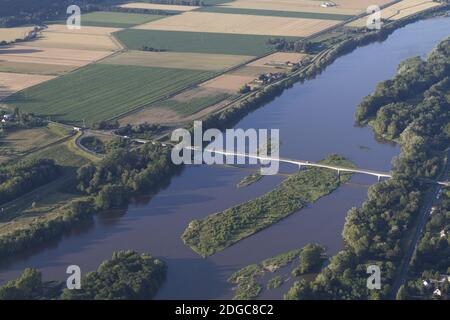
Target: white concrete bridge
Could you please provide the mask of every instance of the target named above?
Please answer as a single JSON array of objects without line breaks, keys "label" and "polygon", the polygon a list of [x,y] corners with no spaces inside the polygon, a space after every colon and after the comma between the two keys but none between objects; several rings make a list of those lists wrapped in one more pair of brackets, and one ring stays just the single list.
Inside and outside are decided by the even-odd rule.
[{"label": "white concrete bridge", "polygon": [[[251,159],[255,159],[265,161],[277,161],[281,163],[287,163],[297,165],[300,169],[303,167],[313,167],[330,169],[336,171],[338,174],[343,173],[356,173],[378,177],[377,178],[379,182],[383,178],[391,178],[392,174],[389,172],[385,172],[373,170],[340,166],[323,164],[310,161],[302,160],[296,160],[285,158],[277,158],[268,156],[264,156],[252,154],[246,154],[242,153],[225,151],[221,150],[208,149],[207,147],[202,150],[194,147],[186,147],[185,149],[189,150],[198,151],[204,151],[212,153],[221,154],[225,156],[232,156],[243,157]],[[427,182],[431,182],[436,183],[442,186],[450,186],[450,183],[447,181],[442,182],[440,181],[426,180]]]}]

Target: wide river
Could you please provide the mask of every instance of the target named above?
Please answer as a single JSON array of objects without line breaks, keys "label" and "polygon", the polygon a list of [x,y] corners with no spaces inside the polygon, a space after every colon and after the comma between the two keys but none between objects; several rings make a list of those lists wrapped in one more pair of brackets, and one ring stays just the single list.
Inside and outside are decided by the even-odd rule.
[{"label": "wide river", "polygon": [[[353,206],[359,206],[366,197],[368,184],[376,182],[376,178],[355,175],[350,183],[340,187],[337,191],[274,225],[209,258],[201,258],[182,243],[180,236],[190,221],[254,198],[270,190],[282,180],[284,176],[266,176],[260,182],[245,188],[236,189],[236,183],[250,173],[240,169],[201,165],[188,167],[178,176],[173,178],[169,186],[150,199],[143,199],[129,206],[126,212],[99,215],[93,222],[78,227],[64,238],[22,255],[0,265],[0,283],[15,278],[27,267],[35,267],[42,271],[45,279],[65,279],[66,266],[74,264],[79,265],[83,272],[94,270],[102,261],[111,257],[113,250],[130,249],[149,253],[164,260],[168,265],[168,278],[156,298],[163,299],[216,299],[232,297],[231,286],[225,280],[239,268],[311,242],[316,242],[326,246],[329,254],[334,254],[342,248],[342,231],[347,211]],[[280,128],[281,147],[280,155],[284,157],[311,160],[319,160],[331,153],[338,153],[348,158],[361,168],[390,171],[392,158],[399,153],[399,147],[377,141],[370,128],[358,128],[354,126],[354,115],[357,105],[364,96],[372,92],[377,82],[393,77],[399,63],[406,58],[419,55],[425,57],[440,40],[450,35],[450,18],[439,18],[417,22],[395,31],[386,41],[362,47],[337,60],[315,79],[295,86],[270,103],[247,116],[235,126],[242,128]],[[281,288],[264,294],[263,298],[280,298],[289,287],[286,283]],[[283,171],[292,171],[296,168],[283,167]]]}]

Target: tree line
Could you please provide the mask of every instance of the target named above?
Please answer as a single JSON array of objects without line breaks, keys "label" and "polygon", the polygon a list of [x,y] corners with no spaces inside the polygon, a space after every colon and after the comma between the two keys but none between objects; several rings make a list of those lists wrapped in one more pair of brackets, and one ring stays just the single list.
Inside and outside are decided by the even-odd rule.
[{"label": "tree line", "polygon": [[42,280],[42,275],[38,270],[31,268],[25,269],[21,276],[15,280],[10,281],[4,285],[0,287],[0,300],[40,300],[44,299],[81,300],[102,300],[149,299],[153,298],[166,278],[167,268],[164,262],[145,253],[140,254],[130,250],[114,252],[112,258],[101,263],[97,270],[89,273],[81,279],[81,289],[76,289],[70,290],[65,287],[65,283],[55,281],[47,282]]}]

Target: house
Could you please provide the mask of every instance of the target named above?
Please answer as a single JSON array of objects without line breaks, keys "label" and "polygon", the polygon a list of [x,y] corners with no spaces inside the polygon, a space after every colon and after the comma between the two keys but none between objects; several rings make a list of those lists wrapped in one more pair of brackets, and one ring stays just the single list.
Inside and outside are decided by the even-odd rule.
[{"label": "house", "polygon": [[77,132],[79,132],[83,130],[79,127],[73,127],[73,130]]},{"label": "house", "polygon": [[444,229],[440,231],[440,238],[442,238],[446,237],[446,232]]},{"label": "house", "polygon": [[443,295],[442,294],[440,289],[435,289],[437,290],[434,290],[433,294],[439,296]]},{"label": "house", "polygon": [[422,282],[424,287],[429,287],[430,286],[430,282],[427,280],[423,280],[423,282]]}]

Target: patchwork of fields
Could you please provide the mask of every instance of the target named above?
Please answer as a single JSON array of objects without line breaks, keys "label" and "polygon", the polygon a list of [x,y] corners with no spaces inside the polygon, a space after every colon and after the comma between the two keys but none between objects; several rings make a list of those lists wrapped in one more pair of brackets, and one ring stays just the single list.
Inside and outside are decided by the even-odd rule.
[{"label": "patchwork of fields", "polygon": [[93,64],[53,80],[17,93],[6,98],[5,102],[11,106],[19,106],[24,112],[33,112],[58,121],[80,124],[85,120],[87,125],[91,125],[96,122],[114,117],[137,108],[150,104],[213,76],[212,72],[203,71],[133,66],[128,66],[97,64]]},{"label": "patchwork of fields", "polygon": [[[334,7],[321,7],[322,2],[315,0],[234,0],[205,0],[206,7],[144,3],[128,3],[119,6],[126,9],[147,9],[153,12],[172,11],[177,14],[167,15],[121,12],[94,12],[82,15],[82,30],[68,30],[64,24],[52,24],[35,40],[12,45],[0,48],[0,71],[9,80],[0,85],[0,98],[9,95],[4,102],[10,105],[64,122],[82,124],[84,119],[88,124],[119,117],[134,123],[144,119],[150,119],[154,122],[177,121],[188,119],[223,105],[246,84],[255,84],[255,79],[262,74],[289,72],[291,66],[305,58],[304,54],[279,52],[270,54],[275,48],[268,43],[269,39],[282,38],[288,41],[300,40],[339,24],[364,11],[370,4],[385,5],[393,0],[334,0]],[[397,19],[409,13],[432,5],[430,0],[406,0],[383,10],[392,19]],[[30,79],[21,83],[23,74]],[[54,80],[53,75],[63,75]]]}]

